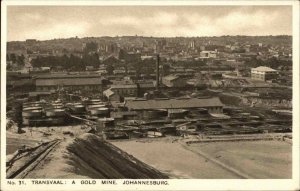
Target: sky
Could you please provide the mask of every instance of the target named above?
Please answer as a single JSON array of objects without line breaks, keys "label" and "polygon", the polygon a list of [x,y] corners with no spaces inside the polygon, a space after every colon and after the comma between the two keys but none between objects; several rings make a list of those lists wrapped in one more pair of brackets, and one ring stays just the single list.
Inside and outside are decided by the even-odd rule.
[{"label": "sky", "polygon": [[137,35],[142,36],[165,37],[172,37],[181,36],[186,37],[209,36],[234,35],[292,35],[292,6],[276,6],[271,6],[7,6],[7,41],[13,41],[29,39],[46,40],[57,38],[68,38],[78,36],[79,38],[86,37],[115,36]]}]

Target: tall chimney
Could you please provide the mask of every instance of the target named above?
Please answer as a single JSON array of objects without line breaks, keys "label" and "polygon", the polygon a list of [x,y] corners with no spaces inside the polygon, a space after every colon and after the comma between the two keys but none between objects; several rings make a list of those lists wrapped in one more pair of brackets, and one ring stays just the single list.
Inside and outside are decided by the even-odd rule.
[{"label": "tall chimney", "polygon": [[157,54],[156,65],[156,88],[157,92],[159,89],[159,76],[160,72],[159,71],[160,59],[159,54]]}]

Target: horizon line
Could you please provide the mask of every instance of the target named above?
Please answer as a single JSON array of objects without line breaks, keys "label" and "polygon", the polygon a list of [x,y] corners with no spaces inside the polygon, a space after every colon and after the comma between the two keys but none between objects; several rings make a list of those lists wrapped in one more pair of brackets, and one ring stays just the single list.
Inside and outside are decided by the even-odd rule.
[{"label": "horizon line", "polygon": [[93,36],[79,37],[75,36],[64,38],[43,39],[42,40],[33,38],[28,38],[24,40],[15,40],[7,41],[7,43],[12,42],[24,42],[27,40],[33,40],[42,41],[61,40],[65,40],[75,38],[81,39],[90,38],[107,38],[107,37],[111,38],[130,37],[135,37],[154,38],[193,38],[206,38],[225,37],[268,37],[273,36],[271,37],[282,36],[287,36],[291,37],[294,35],[288,34],[283,34],[273,35],[269,34],[271,35],[227,35],[201,36],[174,36],[164,37],[152,36],[134,35],[126,35],[118,36],[120,35],[110,36],[105,35],[103,36]]}]

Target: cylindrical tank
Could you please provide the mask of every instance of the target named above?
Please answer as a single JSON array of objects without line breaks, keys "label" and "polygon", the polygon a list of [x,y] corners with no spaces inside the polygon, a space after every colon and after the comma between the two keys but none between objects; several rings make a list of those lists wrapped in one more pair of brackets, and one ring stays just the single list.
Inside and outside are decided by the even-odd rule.
[{"label": "cylindrical tank", "polygon": [[96,108],[103,108],[106,106],[102,104],[96,104],[94,105],[89,105],[87,106],[87,110],[93,109]]},{"label": "cylindrical tank", "polygon": [[42,114],[41,110],[30,110],[28,111],[24,111],[22,112],[22,116],[25,117],[29,118],[32,117],[38,117],[42,116]]},{"label": "cylindrical tank", "polygon": [[84,104],[88,105],[93,104],[102,104],[102,101],[99,99],[93,99],[91,100],[86,100],[85,99]]},{"label": "cylindrical tank", "polygon": [[97,121],[97,119],[100,119],[96,116],[87,115],[86,117],[88,120]]},{"label": "cylindrical tank", "polygon": [[36,110],[42,110],[42,107],[23,107],[23,111],[27,111]]},{"label": "cylindrical tank", "polygon": [[101,115],[108,114],[109,113],[109,109],[107,108],[93,108],[89,110],[92,116],[93,115]]},{"label": "cylindrical tank", "polygon": [[43,105],[40,103],[29,103],[27,104],[23,104],[23,107],[39,107]]},{"label": "cylindrical tank", "polygon": [[27,118],[23,117],[23,121],[22,119],[23,123],[24,126],[29,126],[29,118]]},{"label": "cylindrical tank", "polygon": [[91,99],[90,102],[101,102],[101,100],[99,99]]},{"label": "cylindrical tank", "polygon": [[26,126],[35,126],[39,124],[35,121],[35,119],[23,117],[23,121],[22,119],[23,123],[23,125]]},{"label": "cylindrical tank", "polygon": [[62,105],[56,105],[51,108],[57,109],[61,109],[66,108]]},{"label": "cylindrical tank", "polygon": [[63,117],[56,117],[54,118],[50,118],[49,123],[51,125],[61,125],[65,123],[65,118]]},{"label": "cylindrical tank", "polygon": [[65,110],[63,109],[52,109],[45,111],[46,116],[48,117],[52,117],[65,116]]},{"label": "cylindrical tank", "polygon": [[84,104],[80,103],[76,102],[78,103],[67,103],[70,104],[72,106],[78,105],[82,105]]},{"label": "cylindrical tank", "polygon": [[81,113],[85,111],[85,109],[84,105],[75,105],[70,107],[73,113]]},{"label": "cylindrical tank", "polygon": [[51,106],[49,107],[59,109],[61,108],[64,108],[64,105],[61,103],[53,103],[49,105]]},{"label": "cylindrical tank", "polygon": [[99,129],[114,127],[114,120],[115,122],[114,118],[100,118],[98,119],[97,120],[97,127],[101,128]]}]

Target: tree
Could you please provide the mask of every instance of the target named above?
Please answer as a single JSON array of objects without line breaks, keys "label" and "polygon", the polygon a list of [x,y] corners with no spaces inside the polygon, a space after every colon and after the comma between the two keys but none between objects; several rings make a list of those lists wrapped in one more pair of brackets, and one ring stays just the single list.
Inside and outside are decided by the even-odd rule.
[{"label": "tree", "polygon": [[70,58],[68,64],[67,64],[69,69],[72,69],[77,71],[84,70],[85,68],[85,66],[83,64],[82,59],[78,58],[80,57],[75,56],[72,54],[71,53]]},{"label": "tree", "polygon": [[16,61],[19,66],[24,66],[25,64],[25,57],[22,53],[19,57],[18,55]]},{"label": "tree", "polygon": [[170,71],[171,68],[169,64],[163,64],[162,67],[162,71],[164,76],[169,75]]},{"label": "tree", "polygon": [[17,61],[16,56],[14,53],[11,53],[10,56],[10,60],[14,63],[16,63],[16,59]]},{"label": "tree", "polygon": [[138,79],[140,77],[142,68],[142,63],[140,62],[133,62],[135,63],[131,63],[132,67],[136,70],[136,78]]},{"label": "tree", "polygon": [[38,57],[32,60],[31,63],[33,67],[40,67],[41,65],[41,59],[38,55]]},{"label": "tree", "polygon": [[69,66],[68,65],[69,57],[68,56],[64,54],[60,59],[61,64],[64,69],[68,69]]},{"label": "tree", "polygon": [[85,53],[94,52],[96,52],[98,48],[98,44],[95,42],[89,42],[87,43],[86,44],[84,50]]},{"label": "tree", "polygon": [[98,54],[96,53],[94,54],[84,54],[82,60],[84,66],[91,66],[98,67],[100,63]]},{"label": "tree", "polygon": [[107,66],[106,69],[107,73],[110,75],[112,75],[114,70],[114,68],[112,64],[111,64]]},{"label": "tree", "polygon": [[119,55],[119,59],[125,59],[126,55],[126,54],[125,50],[121,49],[120,48]]}]

